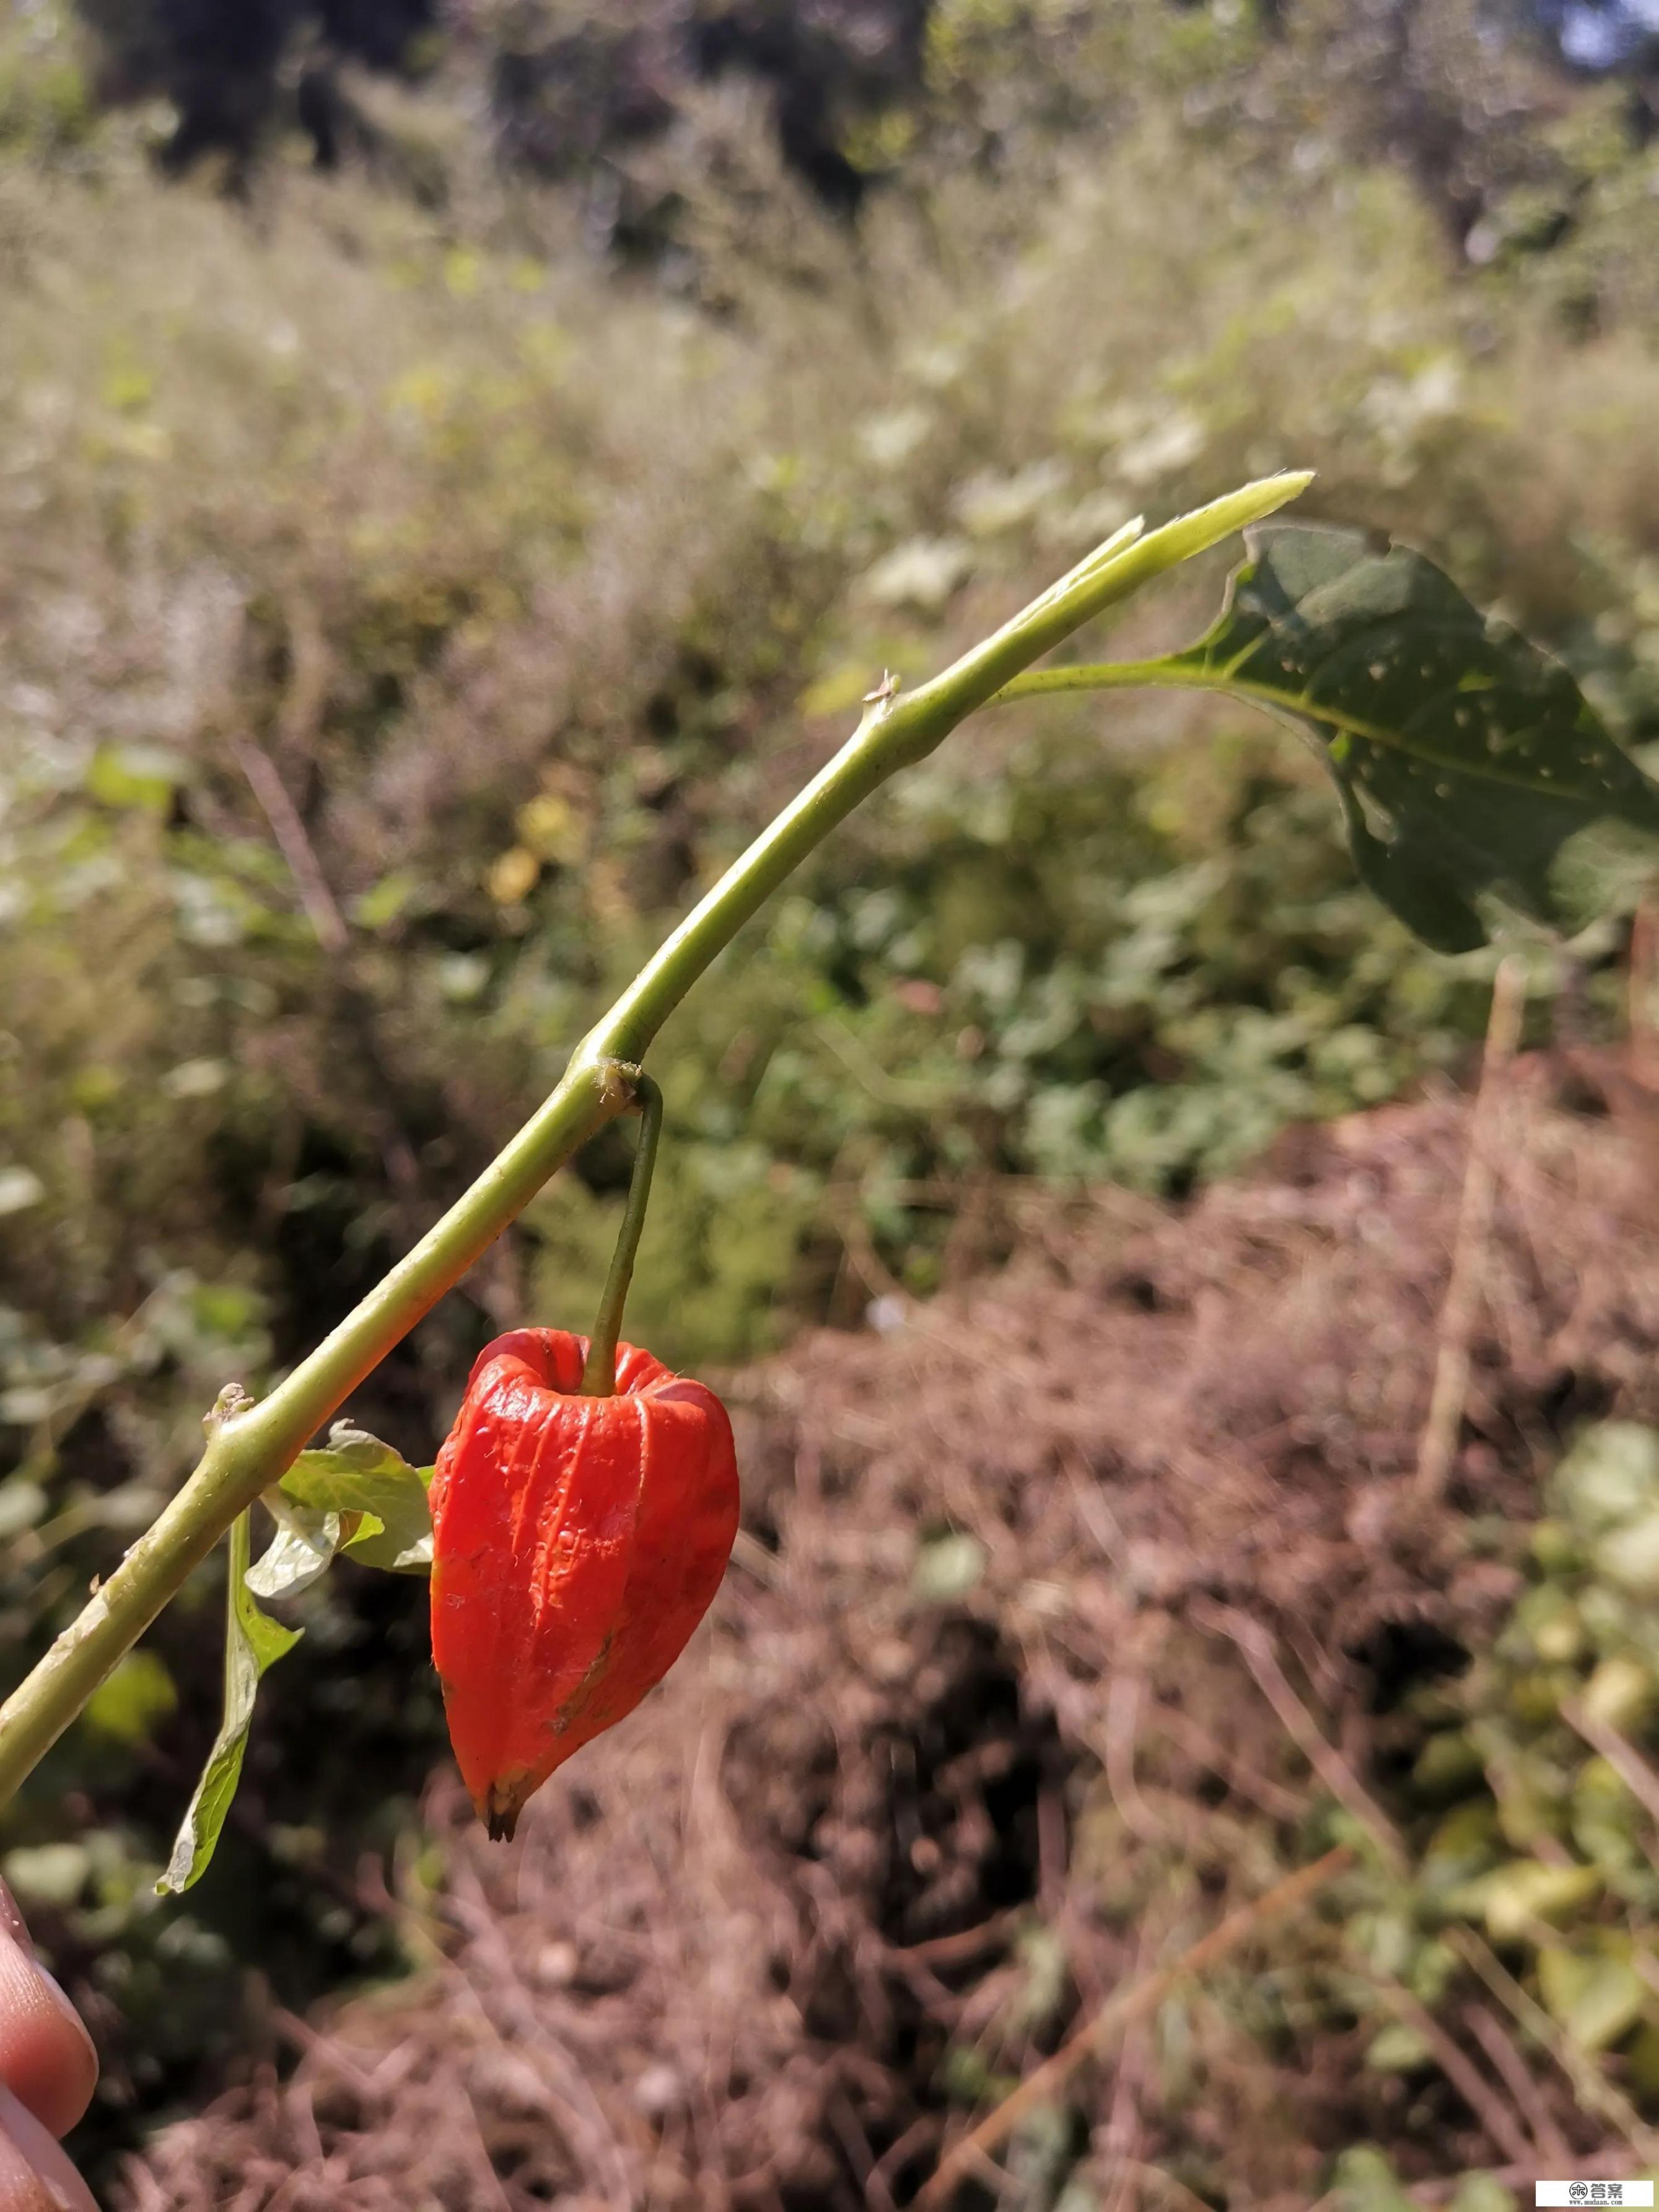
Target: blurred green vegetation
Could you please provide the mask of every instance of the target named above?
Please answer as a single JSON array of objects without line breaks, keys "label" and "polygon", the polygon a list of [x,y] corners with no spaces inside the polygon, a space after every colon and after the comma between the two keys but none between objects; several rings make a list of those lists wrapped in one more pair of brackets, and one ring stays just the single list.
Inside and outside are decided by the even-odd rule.
[{"label": "blurred green vegetation", "polygon": [[[1134,511],[1161,516],[1285,463],[1320,470],[1305,511],[1393,528],[1569,659],[1623,738],[1659,738],[1659,167],[1618,88],[1545,82],[1524,43],[1494,52],[1449,0],[1419,63],[1424,95],[1458,84],[1459,167],[1425,176],[1413,119],[1379,120],[1373,67],[1334,4],[1277,15],[1148,0],[1075,15],[975,3],[933,11],[922,92],[859,117],[860,156],[890,180],[850,231],[823,216],[741,80],[705,85],[635,182],[673,205],[672,252],[632,275],[587,249],[588,204],[494,164],[447,79],[385,97],[380,161],[319,177],[279,145],[244,199],[155,173],[167,115],[141,104],[100,115],[80,50],[49,7],[13,12],[0,40],[0,1597],[10,1666],[33,1654],[177,1481],[221,1382],[262,1381],[313,1343],[480,1167],[556,1079],[575,1039],[675,916],[837,741],[883,669],[925,675]],[[718,1365],[995,1252],[979,1200],[1011,1177],[1113,1179],[1162,1192],[1242,1164],[1289,1121],[1365,1106],[1462,1059],[1484,1024],[1490,960],[1427,956],[1357,887],[1323,775],[1289,736],[1201,701],[1041,702],[987,717],[836,840],[676,1018],[654,1057],[669,1127],[629,1323],[671,1361]],[[420,1856],[413,1796],[439,1731],[417,1589],[368,1577],[299,1607],[309,1628],[251,1756],[239,1830],[186,1913],[148,1890],[211,1728],[215,1584],[208,1569],[9,1815],[0,1844],[66,1967],[103,1989],[112,2101],[173,2093],[252,1958],[293,2002],[325,1980],[398,1965],[356,1885],[365,1844]],[[620,1212],[628,1140],[613,1133],[353,1403],[354,1414],[427,1462],[478,1343],[520,1317],[584,1326]],[[1140,653],[1183,642],[1211,614],[1221,566],[1128,615],[1109,649]],[[1582,1020],[1612,1004],[1617,917],[1574,948]],[[1528,88],[1524,129],[1477,128],[1493,71]]]},{"label": "blurred green vegetation", "polygon": [[[1659,2011],[1654,1997],[1658,1880],[1649,1841],[1659,1697],[1659,1432],[1635,1424],[1609,1421],[1586,1430],[1547,1486],[1547,1515],[1531,1529],[1526,1583],[1498,1637],[1460,1679],[1418,1683],[1388,1724],[1408,1763],[1398,1794],[1407,1847],[1404,1879],[1376,1871],[1373,1898],[1347,1923],[1352,2010],[1375,2027],[1364,2064],[1410,2082],[1437,2063],[1415,2020],[1432,2012],[1454,1979],[1472,1967],[1509,2032],[1549,2055],[1573,2084],[1578,2105],[1643,2156],[1650,2136],[1642,2118],[1659,2100]],[[1363,2146],[1338,2162],[1338,2201],[1357,2212],[1410,2202],[1380,2151]],[[1500,2189],[1493,2207],[1520,2201],[1492,2177],[1467,2176],[1462,2190]],[[1496,1526],[1486,1532],[1495,1551],[1507,1550],[1513,1532]]]}]

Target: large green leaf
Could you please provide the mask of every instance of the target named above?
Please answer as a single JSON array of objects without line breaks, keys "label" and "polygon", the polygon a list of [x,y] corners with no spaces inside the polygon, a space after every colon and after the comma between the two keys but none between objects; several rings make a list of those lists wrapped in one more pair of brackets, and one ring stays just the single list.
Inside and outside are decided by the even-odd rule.
[{"label": "large green leaf", "polygon": [[1221,617],[1195,646],[1158,661],[1039,672],[1011,684],[1004,697],[1055,690],[1172,685],[1221,690],[1294,720],[1313,737],[1337,784],[1357,864],[1364,881],[1427,943],[1447,952],[1468,951],[1486,940],[1478,900],[1490,893],[1548,924],[1568,922],[1552,871],[1565,839],[1595,822],[1612,820],[1659,832],[1659,789],[1611,738],[1564,668],[1510,628],[1482,615],[1438,568],[1416,551],[1350,530],[1271,523],[1246,532],[1249,557],[1233,576]]},{"label": "large green leaf", "polygon": [[432,1562],[432,1531],[427,1491],[433,1470],[415,1468],[392,1447],[369,1434],[342,1422],[334,1425],[326,1448],[301,1453],[282,1480],[281,1491],[290,1503],[313,1514],[340,1516],[339,1553],[362,1565],[398,1572],[428,1572]]},{"label": "large green leaf", "polygon": [[270,1619],[259,1609],[246,1584],[251,1554],[250,1516],[245,1512],[238,1516],[230,1533],[223,1714],[221,1729],[179,1832],[169,1863],[156,1887],[161,1894],[181,1893],[198,1880],[210,1861],[238,1785],[259,1681],[266,1670],[291,1649],[301,1633]]}]

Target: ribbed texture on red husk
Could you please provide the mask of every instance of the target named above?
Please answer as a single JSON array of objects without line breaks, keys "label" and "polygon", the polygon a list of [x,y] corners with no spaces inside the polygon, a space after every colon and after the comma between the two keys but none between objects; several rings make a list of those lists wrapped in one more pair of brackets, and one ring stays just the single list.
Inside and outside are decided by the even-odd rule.
[{"label": "ribbed texture on red husk", "polygon": [[524,1801],[574,1751],[631,1711],[678,1657],[717,1590],[737,1530],[739,1493],[730,1420],[713,1392],[629,1345],[618,1346],[616,1395],[605,1400],[579,1395],[587,1340],[563,1331],[518,1330],[491,1343],[476,1362],[459,1416],[439,1455],[431,1490],[434,1545],[431,1600],[432,1642],[454,1753],[474,1804],[494,1833],[510,1835]]}]

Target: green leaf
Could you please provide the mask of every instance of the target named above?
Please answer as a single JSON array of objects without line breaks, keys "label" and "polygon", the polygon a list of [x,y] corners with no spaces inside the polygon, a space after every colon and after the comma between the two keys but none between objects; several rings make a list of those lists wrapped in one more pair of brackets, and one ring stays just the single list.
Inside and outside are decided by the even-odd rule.
[{"label": "green leaf", "polygon": [[1530,1860],[1512,1862],[1494,1872],[1487,1880],[1483,1897],[1487,1932],[1498,1942],[1512,1942],[1527,1936],[1537,1923],[1566,1919],[1583,1909],[1601,1891],[1603,1879],[1596,1868]]},{"label": "green leaf", "polygon": [[1312,736],[1335,781],[1361,878],[1420,939],[1443,952],[1468,952],[1487,939],[1477,899],[1490,893],[1553,927],[1575,927],[1552,872],[1565,840],[1603,820],[1659,833],[1659,789],[1616,744],[1583,699],[1569,672],[1511,629],[1480,613],[1438,568],[1416,551],[1352,531],[1273,522],[1246,532],[1250,558],[1233,575],[1221,617],[1195,646],[1160,660],[1048,671],[1016,679],[1000,696],[1135,685],[1215,689],[1292,719]]},{"label": "green leaf", "polygon": [[940,1534],[924,1542],[918,1551],[910,1583],[915,1595],[924,1603],[945,1604],[964,1598],[981,1580],[987,1563],[986,1547],[977,1537],[965,1531]]},{"label": "green leaf", "polygon": [[1477,2172],[1463,2174],[1447,2203],[1447,2212],[1517,2212],[1518,2198],[1494,2173]]},{"label": "green leaf", "polygon": [[1624,1734],[1641,1729],[1651,1713],[1659,1688],[1650,1666],[1628,1653],[1615,1653],[1598,1662],[1586,1683],[1581,1701],[1583,1711],[1590,1718]]},{"label": "green leaf", "polygon": [[1565,668],[1476,610],[1437,567],[1407,546],[1376,545],[1362,532],[1279,525],[1249,533],[1250,561],[1235,574],[1226,608],[1208,636],[1177,660],[1224,675],[1227,688],[1293,714],[1316,734],[1336,781],[1357,864],[1364,881],[1424,940],[1444,951],[1466,951],[1486,940],[1475,896],[1491,890],[1541,921],[1563,921],[1549,872],[1562,843],[1572,832],[1608,817],[1659,832],[1659,790],[1611,739]]},{"label": "green leaf", "polygon": [[395,1572],[428,1572],[432,1559],[431,1522],[427,1491],[433,1470],[415,1468],[390,1445],[341,1421],[332,1428],[326,1448],[301,1454],[281,1483],[282,1492],[295,1504],[325,1514],[358,1516],[344,1532],[338,1551],[359,1564]]},{"label": "green leaf", "polygon": [[264,1502],[278,1525],[270,1546],[246,1575],[246,1587],[255,1596],[273,1601],[295,1596],[319,1579],[332,1561],[342,1539],[342,1516],[337,1513],[292,1505],[277,1490],[265,1493]]},{"label": "green leaf", "polygon": [[93,1854],[84,1844],[71,1841],[14,1849],[0,1863],[0,1871],[11,1891],[27,1900],[64,1911],[79,1904],[93,1872]]},{"label": "green leaf", "polygon": [[48,1194],[46,1184],[28,1168],[17,1165],[0,1169],[0,1215],[8,1215],[26,1210],[40,1203]]},{"label": "green leaf", "polygon": [[93,799],[112,808],[164,814],[171,805],[175,787],[187,779],[187,765],[179,755],[161,748],[133,745],[122,747],[100,746],[85,773],[84,787]]},{"label": "green leaf", "polygon": [[1360,2144],[1342,2152],[1337,2160],[1331,2194],[1341,2212],[1413,2212],[1413,2200],[1407,2196],[1385,2154],[1370,2144]]},{"label": "green leaf", "polygon": [[177,1894],[194,1885],[210,1863],[239,1782],[259,1680],[266,1670],[294,1647],[301,1632],[275,1621],[259,1610],[246,1584],[251,1554],[250,1519],[246,1511],[234,1521],[230,1533],[223,1716],[219,1734],[180,1827],[168,1865],[157,1885],[158,1894]]},{"label": "green leaf", "polygon": [[82,1716],[84,1725],[99,1735],[124,1745],[136,1746],[149,1741],[157,1725],[172,1713],[177,1704],[176,1690],[164,1662],[155,1654],[142,1649],[128,1652],[88,1700]]},{"label": "green leaf", "polygon": [[1539,1987],[1546,2007],[1579,2049],[1597,2052],[1616,2043],[1639,2019],[1646,1996],[1645,1984],[1628,1958],[1555,1947],[1541,1951],[1538,1962]]},{"label": "green leaf", "polygon": [[1383,2026],[1366,2049],[1364,2063],[1368,2069],[1381,2072],[1410,2073],[1433,2064],[1433,2054],[1418,2031],[1405,2021],[1395,2021]]},{"label": "green leaf", "polygon": [[355,900],[351,917],[361,927],[378,931],[387,928],[400,917],[420,888],[418,879],[410,872],[399,870],[385,876]]},{"label": "green leaf", "polygon": [[46,1515],[51,1504],[48,1495],[40,1484],[24,1475],[11,1475],[0,1483],[0,1542],[9,1542],[36,1525]]},{"label": "green leaf", "polygon": [[1608,1421],[1595,1424],[1581,1434],[1552,1479],[1550,1487],[1554,1504],[1565,1514],[1576,1537],[1594,1539],[1611,1534],[1638,1522],[1659,1509],[1659,1430],[1631,1421]]}]

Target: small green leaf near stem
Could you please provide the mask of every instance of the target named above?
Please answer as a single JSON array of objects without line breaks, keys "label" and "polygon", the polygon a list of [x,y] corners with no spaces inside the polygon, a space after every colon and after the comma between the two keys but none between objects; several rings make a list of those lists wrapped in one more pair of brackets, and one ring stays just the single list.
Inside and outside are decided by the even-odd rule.
[{"label": "small green leaf near stem", "polygon": [[211,1859],[237,1787],[250,1730],[258,1683],[264,1673],[296,1644],[301,1634],[262,1613],[245,1583],[251,1557],[250,1519],[245,1510],[232,1522],[228,1549],[223,1716],[220,1730],[181,1825],[167,1868],[155,1887],[161,1894],[178,1894],[198,1880]]},{"label": "small green leaf near stem", "polygon": [[340,1515],[292,1505],[278,1487],[265,1492],[263,1502],[277,1525],[267,1551],[247,1570],[246,1586],[253,1596],[268,1601],[279,1601],[298,1595],[318,1582],[327,1571],[339,1548],[343,1526]]},{"label": "small green leaf near stem", "polygon": [[623,1310],[645,1219],[663,1120],[663,1097],[659,1085],[641,1070],[629,1071],[632,1093],[640,1112],[641,1123],[624,1215],[591,1337],[581,1383],[582,1395],[605,1398],[614,1395],[617,1352]]},{"label": "small green leaf near stem", "polygon": [[279,1491],[294,1506],[313,1515],[338,1517],[342,1524],[338,1554],[358,1565],[395,1572],[429,1572],[432,1556],[432,1534],[428,1492],[433,1469],[415,1468],[390,1445],[345,1422],[336,1422],[325,1446],[301,1453],[283,1477]]}]

